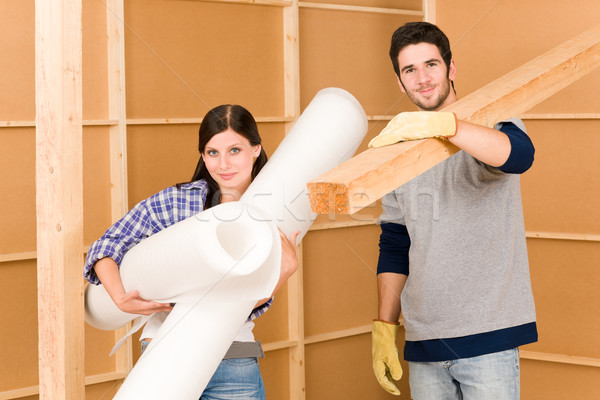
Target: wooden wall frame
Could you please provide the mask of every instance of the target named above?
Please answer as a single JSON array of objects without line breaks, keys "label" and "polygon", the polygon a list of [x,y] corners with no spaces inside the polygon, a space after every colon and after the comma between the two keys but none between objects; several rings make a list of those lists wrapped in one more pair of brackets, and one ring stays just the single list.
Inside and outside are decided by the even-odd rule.
[{"label": "wooden wall frame", "polygon": [[[110,131],[111,182],[114,188],[111,194],[111,216],[114,221],[128,208],[126,144],[127,125],[197,124],[202,120],[197,118],[186,118],[128,119],[125,107],[125,77],[123,0],[108,0],[107,5],[108,82],[109,112],[105,119],[82,120],[81,114],[73,120],[71,128],[75,138],[80,137],[81,126],[107,126]],[[285,112],[283,116],[257,116],[257,122],[283,122],[287,133],[300,114],[300,102],[298,34],[299,9],[304,8],[330,9],[363,13],[374,13],[412,16],[435,22],[435,0],[422,0],[422,11],[400,10],[385,8],[330,5],[292,0],[287,1],[265,0],[196,0],[201,1],[269,6],[281,8],[283,15]],[[288,282],[288,339],[279,342],[263,344],[266,351],[289,349],[290,399],[305,399],[305,345],[370,333],[370,326],[362,326],[319,335],[304,336],[304,323],[302,265],[301,261],[299,272]],[[40,394],[40,398],[61,398],[61,394],[51,395],[47,385],[49,379],[61,387],[66,398],[66,392],[74,387],[77,394],[74,398],[83,398],[79,393],[83,380],[86,385],[123,380],[132,366],[131,343],[119,353],[114,372],[85,377],[81,376],[82,368],[72,368],[73,363],[81,366],[80,361],[67,360],[56,371],[57,375],[50,379],[46,373],[40,380],[41,385],[1,392],[0,399],[12,399]],[[522,351],[521,358],[589,366],[600,366],[600,359]],[[566,240],[600,241],[600,235],[579,233],[537,232],[527,232],[527,237]],[[21,260],[38,259],[38,268],[46,262],[47,250],[38,245],[37,251],[23,252],[0,255],[0,263]],[[568,119],[581,120],[600,119],[600,113],[581,114],[523,114],[523,119]],[[82,239],[73,238],[62,244],[77,260],[76,275],[79,279],[81,257],[88,247],[82,244]],[[372,224],[373,221],[332,222],[316,224],[310,230],[333,229]],[[38,114],[38,121],[0,121],[0,128],[25,127],[37,127],[40,133],[45,129]],[[77,329],[67,331],[75,340],[60,344],[63,348],[78,349],[83,335]],[[64,288],[71,298],[79,298],[80,282],[66,282]],[[56,225],[39,227],[42,235],[55,235]],[[36,12],[50,17],[51,13],[44,9],[41,1],[36,1]],[[369,115],[369,121],[390,120],[392,115]],[[42,354],[40,361],[40,374],[52,360]],[[75,153],[81,149],[81,144],[75,142],[65,145]],[[74,182],[79,180],[77,176],[63,177],[65,183],[59,186],[68,187],[67,181]],[[42,224],[53,220],[41,211],[38,215]],[[51,304],[46,298],[40,298],[40,312]],[[77,32],[80,28],[72,24],[64,27],[70,32]],[[80,5],[81,1],[62,0],[61,4],[76,4]],[[67,311],[72,314],[70,321],[80,313],[79,309]],[[76,216],[79,212],[76,207],[70,209],[71,216]],[[69,260],[61,264],[60,270],[66,271]],[[35,88],[39,92],[43,92],[41,84]],[[61,232],[65,232],[65,224],[61,224]],[[51,134],[48,139],[61,138]],[[67,322],[67,317],[62,316],[62,323]],[[302,261],[302,249],[298,254]],[[63,384],[61,378],[70,382]],[[37,178],[43,177],[46,169]],[[41,154],[37,161],[43,161]],[[49,272],[42,269],[41,274]]]}]

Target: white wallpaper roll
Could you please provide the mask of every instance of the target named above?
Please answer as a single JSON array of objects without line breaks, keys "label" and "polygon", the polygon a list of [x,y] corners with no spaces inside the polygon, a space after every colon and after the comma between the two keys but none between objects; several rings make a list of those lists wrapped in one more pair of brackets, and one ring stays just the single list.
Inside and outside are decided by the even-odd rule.
[{"label": "white wallpaper roll", "polygon": [[298,241],[303,237],[316,217],[311,211],[307,187],[308,181],[317,177],[352,157],[363,140],[368,128],[367,117],[359,102],[347,91],[337,88],[326,88],[317,93],[261,171],[241,198],[241,201],[252,203],[269,212],[281,230],[288,235],[297,230],[301,231]]},{"label": "white wallpaper roll", "polygon": [[[174,225],[146,239],[129,251],[123,259],[120,272],[126,290],[139,289],[141,297],[162,302],[176,302],[175,307],[116,395],[115,399],[198,399],[227,350],[258,300],[271,294],[278,280],[281,260],[281,244],[277,227],[288,235],[301,230],[300,240],[317,216],[311,212],[306,183],[351,157],[367,132],[367,117],[355,97],[342,89],[330,88],[318,92],[239,202],[221,204]],[[112,301],[102,286],[89,285],[85,290],[86,321],[94,327],[112,331],[138,316],[121,312]]]}]

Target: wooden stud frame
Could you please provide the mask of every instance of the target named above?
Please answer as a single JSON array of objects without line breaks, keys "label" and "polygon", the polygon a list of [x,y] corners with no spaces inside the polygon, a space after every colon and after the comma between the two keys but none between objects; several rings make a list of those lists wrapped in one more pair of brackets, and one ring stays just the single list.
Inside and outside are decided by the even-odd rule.
[{"label": "wooden stud frame", "polygon": [[82,0],[65,0],[50,2],[38,0],[35,4],[36,162],[37,265],[38,308],[39,399],[85,399],[84,374],[84,357],[83,284],[80,273],[83,238],[82,84]]},{"label": "wooden stud frame", "polygon": [[[113,187],[111,194],[111,216],[114,221],[128,208],[127,193],[126,127],[130,125],[194,124],[202,122],[200,118],[126,119],[125,100],[125,84],[123,0],[107,0],[107,19],[109,115],[107,119],[83,121],[79,112],[68,125],[61,125],[74,133],[75,142],[61,144],[74,154],[81,152],[81,126],[108,126],[110,131],[111,182]],[[281,7],[283,11],[285,116],[257,116],[258,123],[283,122],[287,133],[300,114],[300,102],[298,32],[299,8],[317,8],[361,12],[420,16],[431,22],[435,22],[435,0],[422,0],[423,12],[383,8],[331,5],[310,2],[265,0],[197,0],[228,3],[263,5]],[[307,337],[304,336],[303,286],[302,279],[302,246],[299,250],[299,271],[288,281],[288,339],[280,342],[263,344],[266,352],[289,348],[290,378],[290,399],[305,399],[304,364],[304,346],[309,344],[370,333],[371,325]],[[40,359],[40,385],[8,391],[0,392],[0,400],[18,398],[40,394],[40,398],[83,398],[81,381],[88,385],[124,379],[131,367],[131,343],[117,357],[115,372],[83,377],[83,361],[66,358],[58,365],[57,375],[49,377],[45,364],[56,361],[42,353]],[[566,355],[521,351],[521,357],[527,359],[600,367],[600,359],[574,357]],[[38,212],[40,235],[66,236],[67,218],[57,231],[56,219],[42,210]],[[562,240],[600,241],[600,235],[550,232],[527,232],[527,237]],[[0,263],[38,258],[38,265],[45,263],[49,255],[48,249],[39,245],[36,251],[0,255]],[[83,246],[80,235],[76,233],[61,244],[72,257],[77,257],[76,267],[79,272],[81,256],[89,246]],[[571,120],[600,119],[600,114],[523,114],[522,119],[566,119]],[[332,229],[374,224],[374,220],[316,223],[310,230]],[[0,121],[0,128],[25,127],[37,127],[40,133],[47,128],[39,111],[37,121]],[[46,193],[49,166],[42,163],[44,156],[39,153],[38,158],[38,192]],[[74,339],[68,341],[69,353],[84,353],[72,349],[82,347],[83,332],[77,327],[65,333]],[[74,176],[63,176],[55,184],[66,188],[69,184],[80,180],[81,163],[64,158],[58,161],[64,163],[73,162],[78,165]],[[60,280],[64,295],[81,300],[80,283]],[[79,98],[74,100],[75,110],[81,107],[81,64],[73,70]],[[56,17],[57,8],[55,3],[52,10],[46,10],[42,1],[36,1],[36,16]],[[75,11],[81,4],[81,0],[63,0],[59,3],[64,14],[68,10]],[[64,393],[51,393],[48,380],[70,380],[62,386]],[[71,33],[81,32],[75,20],[64,26]],[[76,207],[71,207],[68,218],[78,220],[81,210]],[[52,304],[40,290],[40,310]],[[376,115],[367,117],[370,121],[389,120],[392,115]],[[44,92],[40,81],[36,86],[36,93]],[[59,169],[52,167],[55,178]],[[83,303],[77,300],[69,303],[78,305]],[[58,290],[54,284],[58,279],[54,279],[52,290]],[[78,307],[73,315],[81,315]],[[67,321],[63,315],[58,323]],[[74,391],[76,395],[67,394],[66,391]],[[66,348],[67,344],[63,342],[59,346]],[[67,173],[75,169],[69,167]],[[77,53],[76,45],[72,50]]]}]

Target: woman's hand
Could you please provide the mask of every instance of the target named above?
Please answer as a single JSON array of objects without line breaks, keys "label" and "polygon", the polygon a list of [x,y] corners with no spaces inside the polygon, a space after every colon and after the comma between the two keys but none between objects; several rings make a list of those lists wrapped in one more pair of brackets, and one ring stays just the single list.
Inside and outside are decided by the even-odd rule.
[{"label": "woman's hand", "polygon": [[297,237],[301,232],[299,231],[292,233],[289,238],[280,230],[279,231],[281,240],[282,252],[282,258],[280,276],[278,284],[276,290],[290,277],[298,268],[298,264],[296,252],[296,243]]},{"label": "woman's hand", "polygon": [[255,308],[260,306],[268,301],[298,269],[298,264],[296,252],[296,243],[297,237],[301,232],[299,231],[292,233],[289,238],[280,230],[279,231],[281,240],[282,256],[280,270],[280,276],[275,288],[270,297],[259,300],[255,306]]},{"label": "woman's hand", "polygon": [[141,298],[138,290],[133,290],[123,294],[115,299],[115,303],[120,310],[132,314],[149,315],[157,312],[170,311],[174,308],[168,303],[161,303]]},{"label": "woman's hand", "polygon": [[118,266],[115,261],[108,257],[105,257],[96,262],[94,266],[95,272],[111,298],[120,310],[128,313],[144,315],[149,315],[156,312],[165,311],[171,311],[173,307],[167,303],[159,303],[141,298],[138,290],[133,290],[129,292],[125,292],[120,275]]}]

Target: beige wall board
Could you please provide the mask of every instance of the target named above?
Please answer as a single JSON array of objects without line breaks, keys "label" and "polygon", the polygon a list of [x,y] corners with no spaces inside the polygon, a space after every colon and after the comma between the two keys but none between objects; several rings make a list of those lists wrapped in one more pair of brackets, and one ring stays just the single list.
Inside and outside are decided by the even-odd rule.
[{"label": "beige wall board", "polygon": [[127,28],[125,33],[127,90],[127,109],[129,118],[185,117],[201,117],[211,108],[219,104],[234,103],[243,105],[255,115],[284,115],[283,100],[283,55],[282,8],[277,7],[184,1],[157,1],[151,2],[135,0],[124,3]]},{"label": "beige wall board", "polygon": [[394,15],[369,14],[341,11],[306,9],[300,8],[300,68],[301,108],[306,107],[314,95],[323,88],[332,86],[342,88],[354,95],[361,104],[368,115],[395,114],[410,107],[410,101],[400,92],[388,55],[390,38],[395,29],[413,18]]},{"label": "beige wall board", "polygon": [[82,49],[83,59],[83,79],[82,83],[83,91],[83,118],[89,120],[106,118],[108,115],[108,97],[107,88],[108,82],[107,74],[108,72],[106,34],[106,3],[103,1],[83,1],[82,13],[83,39]]},{"label": "beige wall board", "polygon": [[34,18],[34,2],[18,0],[3,0],[0,4],[0,49],[0,93],[0,120],[35,120],[35,59]]},{"label": "beige wall board", "polygon": [[[357,336],[320,343],[306,345],[306,387],[307,399],[314,400],[345,399],[371,399],[375,400],[392,399],[399,399],[381,388],[377,382],[373,373],[371,354],[371,334],[365,334]],[[410,398],[408,383],[407,364],[402,360],[400,360],[406,375],[397,383],[403,398]],[[399,336],[404,335],[400,331]],[[397,345],[401,346],[400,340]]]},{"label": "beige wall board", "polygon": [[305,336],[309,336],[361,326],[369,324],[377,314],[376,273],[378,254],[379,226],[369,226],[317,231],[310,231],[303,240],[304,251],[303,258],[304,276]]},{"label": "beige wall board", "polygon": [[38,324],[37,315],[37,309],[36,264],[34,260],[10,262],[0,264],[0,299],[2,306],[3,321],[0,325],[0,375],[0,392],[38,384],[38,353],[37,346],[38,342],[37,331]]},{"label": "beige wall board", "polygon": [[151,195],[167,187],[180,182],[189,181],[193,174],[198,160],[198,127],[191,125],[180,125],[176,126],[138,126],[128,127],[128,140],[127,144],[128,154],[128,166],[129,208]]},{"label": "beige wall board", "polygon": [[113,331],[104,331],[96,329],[86,324],[85,327],[85,375],[88,376],[107,373],[115,371],[115,357],[108,357],[115,343],[115,336]]},{"label": "beige wall board", "polygon": [[110,208],[110,192],[111,184],[110,180],[109,147],[108,138],[109,132],[109,128],[105,127],[84,127],[83,142],[83,197],[84,205],[84,244],[88,245],[100,237],[108,227],[111,221]]},{"label": "beige wall board", "polygon": [[34,251],[36,246],[35,187],[35,128],[3,128],[0,132],[0,169],[2,173],[2,179],[0,179],[0,191],[2,195],[2,207],[0,207],[0,220],[2,224],[0,231],[0,254],[27,252]]},{"label": "beige wall board", "polygon": [[598,271],[598,260],[600,260],[600,245],[595,242],[565,241],[534,239],[528,241],[528,248],[532,283],[536,308],[539,336],[539,342],[525,347],[526,350],[600,359],[600,347],[597,340],[600,329],[600,315],[597,311],[600,306],[600,298],[597,291],[600,286],[600,275]]},{"label": "beige wall board", "polygon": [[572,113],[578,115],[584,115],[588,113],[596,116],[600,111],[600,99],[597,94],[600,89],[600,74],[593,73],[567,87],[529,111],[531,113]]},{"label": "beige wall board", "polygon": [[522,192],[526,229],[531,231],[574,232],[582,234],[600,234],[600,210],[596,200],[600,195],[600,176],[598,154],[596,149],[600,148],[600,120],[582,121],[564,120],[566,121],[525,121],[536,149],[535,161],[531,170],[522,176]]},{"label": "beige wall board", "polygon": [[541,361],[521,360],[521,398],[529,400],[562,399],[573,399],[590,400],[600,398],[600,385],[597,384],[600,379],[600,368],[551,363]]},{"label": "beige wall board", "polygon": [[255,320],[254,337],[264,344],[288,340],[288,309],[287,282],[278,292],[275,296],[273,304],[266,313],[259,318]]},{"label": "beige wall board", "polygon": [[85,400],[104,400],[113,398],[116,394],[123,380],[118,380],[92,385],[86,386],[86,391]]},{"label": "beige wall board", "polygon": [[259,359],[260,368],[265,387],[267,399],[289,400],[297,400],[289,398],[289,366],[288,362],[289,352],[288,348],[280,350],[267,352],[264,359]]},{"label": "beige wall board", "polygon": [[285,136],[285,123],[258,123],[258,127],[262,140],[262,144],[269,158],[273,155],[276,150],[278,146]]},{"label": "beige wall board", "polygon": [[[371,7],[395,9],[409,10],[420,11],[422,8],[422,0],[309,0],[308,3],[326,4],[345,5],[356,6]],[[301,5],[307,2],[301,1],[300,4]]]}]

